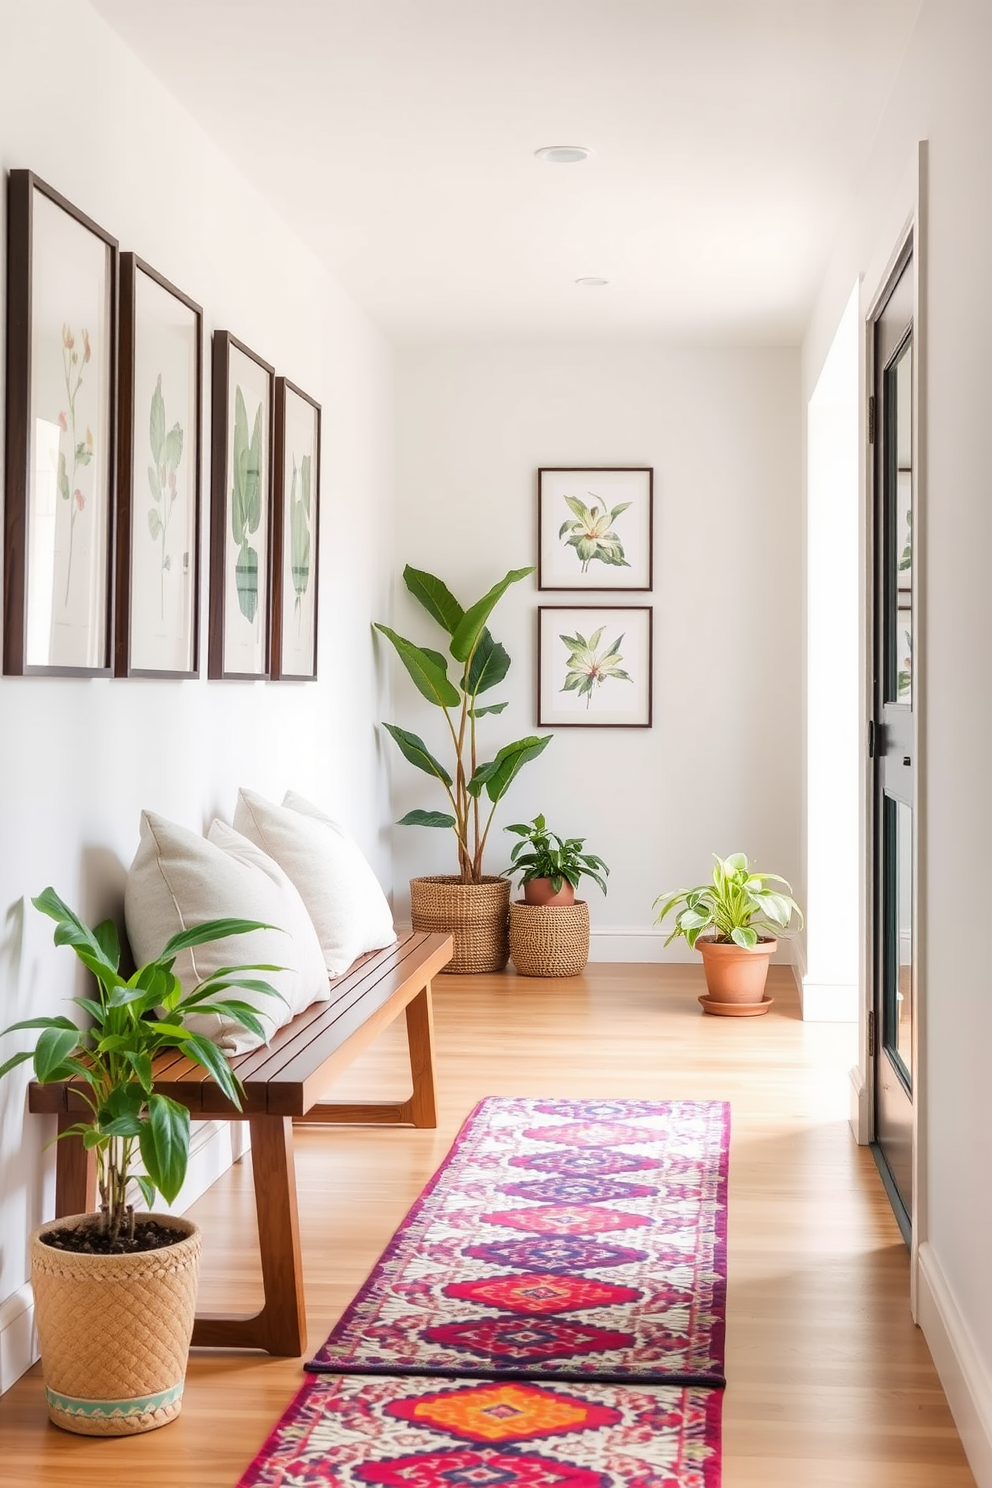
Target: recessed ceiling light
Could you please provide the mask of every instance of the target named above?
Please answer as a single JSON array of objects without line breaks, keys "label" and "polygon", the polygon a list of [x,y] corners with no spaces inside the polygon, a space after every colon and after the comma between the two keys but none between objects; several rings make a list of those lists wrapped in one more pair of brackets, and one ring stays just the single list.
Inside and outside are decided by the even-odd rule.
[{"label": "recessed ceiling light", "polygon": [[594,287],[604,287],[609,284],[609,280],[605,278],[596,276],[586,276],[576,279],[575,283],[581,286],[593,288]]},{"label": "recessed ceiling light", "polygon": [[540,148],[534,152],[537,157],[549,163],[564,164],[581,162],[588,158],[592,152],[589,148],[579,145],[553,145]]}]

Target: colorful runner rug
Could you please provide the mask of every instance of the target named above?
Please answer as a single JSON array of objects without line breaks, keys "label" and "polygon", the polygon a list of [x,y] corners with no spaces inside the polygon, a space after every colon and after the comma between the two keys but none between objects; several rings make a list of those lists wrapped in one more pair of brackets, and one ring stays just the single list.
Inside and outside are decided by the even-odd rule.
[{"label": "colorful runner rug", "polygon": [[313,1378],[304,1385],[239,1483],[238,1488],[308,1488],[326,1484],[384,1488],[719,1488],[721,1389],[695,1387],[613,1385],[585,1382],[573,1385],[508,1381],[471,1382],[420,1378],[324,1377]]},{"label": "colorful runner rug", "polygon": [[[483,1101],[468,1118],[447,1157],[308,1370],[336,1374],[694,1385],[723,1385],[726,1266],[726,1201],[729,1107],[723,1102],[493,1098]],[[534,1485],[560,1481],[548,1476],[533,1479]],[[578,1488],[587,1478],[560,1479]]]}]

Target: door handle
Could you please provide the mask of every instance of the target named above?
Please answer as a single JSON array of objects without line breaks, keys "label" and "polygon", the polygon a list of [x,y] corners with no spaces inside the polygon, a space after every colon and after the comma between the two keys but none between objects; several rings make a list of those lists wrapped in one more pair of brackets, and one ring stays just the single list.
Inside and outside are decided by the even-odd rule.
[{"label": "door handle", "polygon": [[911,757],[907,755],[903,757],[903,766],[907,767],[911,766],[912,762]]}]

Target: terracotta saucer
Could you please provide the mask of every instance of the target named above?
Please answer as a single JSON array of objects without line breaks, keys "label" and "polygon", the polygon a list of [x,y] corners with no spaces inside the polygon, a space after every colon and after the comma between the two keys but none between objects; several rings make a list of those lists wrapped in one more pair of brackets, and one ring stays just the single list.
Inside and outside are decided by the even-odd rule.
[{"label": "terracotta saucer", "polygon": [[742,1017],[757,1016],[765,1013],[772,1006],[774,999],[769,996],[765,996],[760,1004],[746,1003],[731,1003],[711,1000],[708,996],[702,995],[697,998],[707,1013],[723,1016]]}]

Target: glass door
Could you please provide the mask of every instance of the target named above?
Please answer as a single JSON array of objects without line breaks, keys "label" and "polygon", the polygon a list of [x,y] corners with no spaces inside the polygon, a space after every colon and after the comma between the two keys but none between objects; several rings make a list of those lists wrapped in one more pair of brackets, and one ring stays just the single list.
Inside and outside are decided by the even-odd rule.
[{"label": "glass door", "polygon": [[913,282],[911,241],[901,257],[873,321],[874,383],[873,515],[874,583],[872,756],[874,761],[873,818],[873,944],[874,950],[873,1037],[876,1159],[907,1244],[912,1210],[915,981],[914,968],[914,767],[916,732],[914,660]]}]

